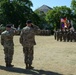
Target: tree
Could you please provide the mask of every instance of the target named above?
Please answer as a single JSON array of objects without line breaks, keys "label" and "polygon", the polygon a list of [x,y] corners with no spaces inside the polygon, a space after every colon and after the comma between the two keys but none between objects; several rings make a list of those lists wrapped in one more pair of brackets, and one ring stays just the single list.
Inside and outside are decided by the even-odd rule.
[{"label": "tree", "polygon": [[75,12],[76,14],[76,0],[72,0],[71,5],[71,7],[74,13]]},{"label": "tree", "polygon": [[73,12],[73,25],[76,30],[76,0],[72,0],[71,4],[71,8]]},{"label": "tree", "polygon": [[55,28],[56,27],[58,30],[60,27],[60,19],[63,17],[68,17],[66,18],[70,20],[71,18],[72,20],[72,10],[69,8],[65,6],[60,6],[62,7],[54,7],[53,10],[48,11],[47,16],[46,14],[46,19],[50,25],[51,22]]},{"label": "tree", "polygon": [[45,27],[46,24],[47,26],[46,18],[45,20],[46,15],[43,11],[37,10],[33,11],[39,16],[39,22],[40,20],[39,24],[40,23],[39,27],[42,29],[46,28]]},{"label": "tree", "polygon": [[[6,0],[0,0],[0,8],[1,10],[0,17],[2,17],[3,14],[5,16],[3,18],[5,19],[1,20],[3,24],[4,21],[5,24],[10,23],[15,24],[16,29],[18,26],[19,25],[21,25],[21,27],[25,26],[25,23],[27,19],[32,19],[33,15],[31,18],[31,15],[35,12],[32,11],[31,6],[33,6],[32,2],[29,0],[12,0],[14,1]],[[2,18],[0,18],[0,19],[1,19]]]}]

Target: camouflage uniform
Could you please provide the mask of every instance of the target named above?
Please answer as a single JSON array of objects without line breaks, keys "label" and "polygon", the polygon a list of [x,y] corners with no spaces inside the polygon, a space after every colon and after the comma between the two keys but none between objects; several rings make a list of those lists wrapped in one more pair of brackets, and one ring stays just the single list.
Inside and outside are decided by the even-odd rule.
[{"label": "camouflage uniform", "polygon": [[23,51],[25,59],[24,60],[27,67],[27,63],[29,65],[32,65],[33,56],[34,50],[33,52],[34,46],[35,44],[36,46],[35,37],[35,33],[37,33],[39,28],[37,26],[33,25],[34,26],[27,26],[22,29],[20,36],[20,43],[21,43],[23,47]]},{"label": "camouflage uniform", "polygon": [[5,30],[5,31],[1,33],[1,44],[2,44],[4,48],[5,60],[6,66],[9,65],[10,67],[12,62],[14,51],[14,47],[13,38],[14,34],[12,28],[11,30],[7,31],[9,30]]}]

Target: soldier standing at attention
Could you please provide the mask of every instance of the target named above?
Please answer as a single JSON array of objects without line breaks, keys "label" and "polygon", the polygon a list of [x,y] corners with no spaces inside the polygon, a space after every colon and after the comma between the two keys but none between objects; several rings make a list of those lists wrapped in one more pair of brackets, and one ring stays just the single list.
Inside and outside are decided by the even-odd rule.
[{"label": "soldier standing at attention", "polygon": [[7,24],[6,26],[6,30],[5,31],[1,33],[1,45],[3,45],[4,49],[5,59],[6,67],[12,67],[15,66],[11,64],[12,62],[14,51],[14,45],[13,40],[14,32],[11,28],[11,24]]},{"label": "soldier standing at attention", "polygon": [[36,46],[35,37],[35,32],[38,32],[39,29],[40,28],[35,25],[32,25],[32,21],[31,20],[27,20],[26,23],[27,26],[22,29],[20,36],[20,43],[22,44],[23,48],[24,57],[24,61],[26,66],[26,69],[33,69],[35,67],[32,67],[33,56],[34,50],[33,52],[34,46],[35,44]]}]

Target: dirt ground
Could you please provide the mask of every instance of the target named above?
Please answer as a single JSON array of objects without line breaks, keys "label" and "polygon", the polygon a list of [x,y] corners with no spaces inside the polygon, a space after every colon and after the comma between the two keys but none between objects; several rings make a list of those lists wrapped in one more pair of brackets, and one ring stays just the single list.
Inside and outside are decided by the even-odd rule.
[{"label": "dirt ground", "polygon": [[22,47],[19,42],[19,36],[15,36],[14,39],[14,45],[15,43],[14,49],[14,53],[13,60],[12,64],[14,64],[14,67],[12,68],[7,68],[5,67],[4,56],[3,48],[0,43],[0,75],[76,75],[76,42],[61,42],[54,40],[54,37],[52,36],[36,36],[36,41],[37,45],[34,46],[34,58],[33,63],[34,69],[30,70],[27,70],[25,69],[24,58]]}]

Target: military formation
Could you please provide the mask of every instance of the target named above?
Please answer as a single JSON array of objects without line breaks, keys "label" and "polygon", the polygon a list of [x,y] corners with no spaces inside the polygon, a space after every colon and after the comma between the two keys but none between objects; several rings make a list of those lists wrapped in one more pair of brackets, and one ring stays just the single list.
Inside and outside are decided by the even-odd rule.
[{"label": "military formation", "polygon": [[60,29],[54,32],[54,36],[55,40],[59,41],[70,42],[76,42],[76,31],[72,30],[67,30],[69,29],[62,30]]},{"label": "military formation", "polygon": [[[26,26],[21,30],[19,41],[23,47],[24,58],[24,62],[26,66],[26,69],[32,69],[35,67],[32,67],[32,63],[34,56],[33,57],[34,51],[34,45],[36,45],[35,38],[35,34],[39,33],[40,30],[38,26],[34,25],[33,24],[31,20],[27,20],[26,22]],[[15,32],[15,30],[13,29],[11,24],[7,24],[6,26],[6,30],[1,33],[1,45],[2,45],[4,49],[2,50],[4,50],[5,60],[6,67],[12,67],[15,65],[12,65],[12,63],[14,52],[14,44],[13,39]]]},{"label": "military formation", "polygon": [[55,30],[54,32],[54,36],[55,40],[59,41],[70,42],[76,42],[76,32],[73,26],[73,22],[72,21],[67,19],[67,17],[63,17],[62,19],[61,17],[60,25],[60,29]]},{"label": "military formation", "polygon": [[[22,51],[23,49],[24,58],[24,62],[27,70],[28,69],[33,69],[34,67],[32,65],[34,57],[34,45],[36,45],[35,36],[36,35],[50,35],[51,33],[51,31],[49,30],[40,30],[38,26],[34,25],[31,20],[27,20],[26,22],[26,26],[20,31],[20,36],[19,41],[23,48]],[[5,59],[4,57],[5,61],[6,67],[12,67],[15,65],[12,65],[13,56],[14,54],[14,45],[13,38],[16,32],[16,29],[13,28],[11,24],[7,24],[6,26],[6,30],[1,33],[1,45],[2,45],[4,49],[3,49],[5,57]],[[63,22],[61,28],[62,26],[62,28],[56,31],[54,31],[54,36],[55,40],[60,41],[62,41],[67,42],[65,41],[70,42],[68,41],[72,42],[72,41],[76,42],[76,31],[74,29],[70,29],[73,27],[68,27],[71,25],[64,24],[64,25],[63,27]]]},{"label": "military formation", "polygon": [[48,36],[52,34],[51,30],[40,30],[40,33],[38,35],[44,36]]}]

